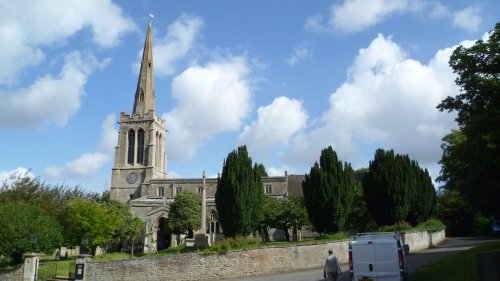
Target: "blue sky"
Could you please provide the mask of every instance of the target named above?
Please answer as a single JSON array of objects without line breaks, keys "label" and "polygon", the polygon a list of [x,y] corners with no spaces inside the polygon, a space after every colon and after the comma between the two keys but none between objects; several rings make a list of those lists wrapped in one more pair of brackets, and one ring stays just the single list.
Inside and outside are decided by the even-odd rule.
[{"label": "blue sky", "polygon": [[331,145],[337,152],[341,160],[352,163],[354,168],[367,167],[376,148],[392,149],[401,154],[408,154],[435,177],[439,172],[441,138],[455,126],[453,114],[439,112],[436,107],[442,99],[458,92],[448,61],[453,47],[484,37],[500,18],[500,3],[495,0],[465,1],[374,0],[316,1],[235,1],[81,0],[77,1],[59,0],[0,0],[0,179],[6,179],[11,173],[27,171],[50,184],[79,185],[89,191],[103,192],[109,188],[120,112],[131,113],[138,75],[138,67],[150,14],[154,15],[153,22],[153,47],[157,113],[167,121],[167,172],[170,177],[200,177],[204,169],[211,176],[217,175],[227,154],[239,145],[246,144],[254,161],[264,164],[270,175],[305,174],[319,157],[321,149]]}]

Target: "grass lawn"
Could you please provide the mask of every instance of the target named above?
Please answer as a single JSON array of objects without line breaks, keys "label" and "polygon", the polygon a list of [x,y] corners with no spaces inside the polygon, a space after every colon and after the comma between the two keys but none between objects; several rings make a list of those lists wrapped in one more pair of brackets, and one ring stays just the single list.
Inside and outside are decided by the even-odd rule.
[{"label": "grass lawn", "polygon": [[54,277],[54,273],[57,276],[61,276],[68,277],[70,270],[74,273],[75,260],[73,259],[55,261],[53,260],[47,260],[41,259],[39,267],[38,276],[39,280],[45,280],[49,278]]},{"label": "grass lawn", "polygon": [[476,272],[476,254],[485,251],[500,250],[500,242],[489,243],[483,244],[471,249],[463,251],[457,254],[437,261],[429,264],[418,269],[410,276],[410,280],[415,281],[440,281],[444,280],[465,281],[478,280]]}]

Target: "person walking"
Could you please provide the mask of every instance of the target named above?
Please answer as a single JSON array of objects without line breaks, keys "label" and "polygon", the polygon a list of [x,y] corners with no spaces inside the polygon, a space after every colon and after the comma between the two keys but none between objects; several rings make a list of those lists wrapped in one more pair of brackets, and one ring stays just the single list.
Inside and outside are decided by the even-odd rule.
[{"label": "person walking", "polygon": [[327,280],[331,280],[336,281],[338,277],[342,275],[342,274],[339,262],[337,257],[334,255],[332,250],[328,250],[328,256],[325,261],[324,270],[324,276]]}]

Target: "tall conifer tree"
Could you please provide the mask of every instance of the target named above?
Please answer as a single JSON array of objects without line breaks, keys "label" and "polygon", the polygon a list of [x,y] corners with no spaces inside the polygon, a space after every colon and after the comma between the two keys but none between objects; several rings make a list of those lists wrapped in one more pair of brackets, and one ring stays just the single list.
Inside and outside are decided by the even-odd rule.
[{"label": "tall conifer tree", "polygon": [[317,231],[321,233],[335,232],[344,229],[347,217],[351,206],[354,193],[354,188],[356,184],[360,184],[355,180],[354,172],[349,163],[342,163],[330,145],[328,148],[322,150],[319,164],[316,162],[310,170],[310,173],[305,175],[305,179],[302,185],[305,205],[311,222]]},{"label": "tall conifer tree", "polygon": [[262,173],[266,171],[262,165],[256,165],[252,168],[252,160],[248,155],[246,146],[240,146],[237,150],[231,151],[225,160],[222,172],[218,179],[218,183],[215,198],[216,205],[219,215],[219,221],[223,229],[225,236],[232,237],[239,235],[245,236],[258,228],[263,218],[263,213],[262,209],[264,192],[261,177]]},{"label": "tall conifer tree", "polygon": [[364,196],[369,210],[376,222],[380,225],[390,225],[404,221],[408,221],[414,224],[430,218],[434,209],[436,198],[434,187],[431,179],[427,171],[420,168],[417,162],[411,159],[406,155],[395,154],[393,150],[385,151],[379,148],[375,153],[374,160],[370,162],[368,173],[364,176],[362,184]]}]

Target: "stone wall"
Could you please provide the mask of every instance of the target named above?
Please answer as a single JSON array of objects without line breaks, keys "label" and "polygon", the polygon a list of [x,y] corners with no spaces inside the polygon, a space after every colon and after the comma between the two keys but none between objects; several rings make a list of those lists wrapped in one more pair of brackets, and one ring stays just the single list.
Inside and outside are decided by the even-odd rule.
[{"label": "stone wall", "polygon": [[410,248],[410,252],[418,251],[429,248],[434,247],[440,243],[445,239],[445,231],[444,230],[437,232],[414,232],[406,233],[402,236],[403,244],[408,244]]},{"label": "stone wall", "polygon": [[[285,247],[270,247],[232,251],[222,255],[216,254],[192,254],[168,255],[121,261],[89,262],[86,266],[86,281],[101,281],[122,280],[126,281],[183,280],[207,280],[240,277],[305,269],[318,268],[322,266],[328,250],[334,250],[342,264],[348,262],[348,240],[330,243]],[[403,241],[410,246],[410,252],[426,248],[430,245],[436,245],[444,239],[444,231],[434,233],[409,233],[404,235]]]},{"label": "stone wall", "polygon": [[0,274],[0,281],[16,281],[23,280],[23,266],[20,266],[19,268],[9,271],[1,271]]}]

